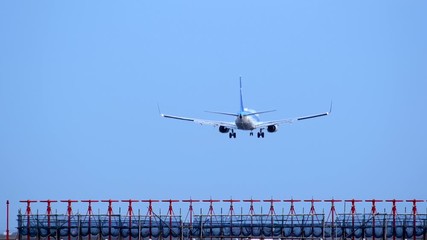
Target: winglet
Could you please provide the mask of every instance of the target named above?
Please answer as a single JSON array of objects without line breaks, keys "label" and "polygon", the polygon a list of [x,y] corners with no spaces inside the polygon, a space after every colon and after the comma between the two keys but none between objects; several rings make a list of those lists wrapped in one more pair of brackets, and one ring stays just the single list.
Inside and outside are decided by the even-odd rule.
[{"label": "winglet", "polygon": [[328,115],[331,114],[332,110],[332,107],[333,105],[331,100],[330,109],[328,113]]},{"label": "winglet", "polygon": [[158,112],[161,117],[164,117],[164,114],[162,114],[158,103],[157,104]]}]

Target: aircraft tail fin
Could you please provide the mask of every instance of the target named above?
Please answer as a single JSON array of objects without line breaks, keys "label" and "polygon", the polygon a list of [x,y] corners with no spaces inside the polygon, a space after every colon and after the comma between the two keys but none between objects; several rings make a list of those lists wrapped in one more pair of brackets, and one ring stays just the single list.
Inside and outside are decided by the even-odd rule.
[{"label": "aircraft tail fin", "polygon": [[242,81],[240,76],[240,112],[243,112],[244,111],[244,107],[242,93]]}]

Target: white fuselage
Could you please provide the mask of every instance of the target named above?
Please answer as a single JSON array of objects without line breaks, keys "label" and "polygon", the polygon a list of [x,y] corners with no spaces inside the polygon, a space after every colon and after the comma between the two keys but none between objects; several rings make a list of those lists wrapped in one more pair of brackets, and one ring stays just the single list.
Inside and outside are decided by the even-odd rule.
[{"label": "white fuselage", "polygon": [[253,130],[257,128],[255,126],[256,120],[250,116],[240,116],[236,118],[235,123],[238,129],[243,130]]}]

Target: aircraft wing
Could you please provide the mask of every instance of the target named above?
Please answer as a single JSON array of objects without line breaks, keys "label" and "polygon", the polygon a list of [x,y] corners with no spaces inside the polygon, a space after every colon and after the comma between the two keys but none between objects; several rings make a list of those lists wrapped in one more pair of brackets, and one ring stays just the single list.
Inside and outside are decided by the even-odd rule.
[{"label": "aircraft wing", "polygon": [[206,125],[213,126],[217,127],[222,126],[232,129],[237,129],[237,127],[235,123],[233,122],[217,121],[213,120],[208,120],[200,119],[185,117],[176,116],[164,114],[159,114],[163,117],[173,119],[186,121],[190,121],[201,125]]},{"label": "aircraft wing", "polygon": [[289,124],[293,123],[297,121],[305,120],[314,118],[326,116],[330,114],[332,109],[332,103],[329,112],[325,112],[312,115],[310,115],[294,118],[284,119],[271,121],[263,122],[258,122],[260,123],[256,124],[256,128],[263,128],[267,127],[271,125],[278,125],[286,123]]}]

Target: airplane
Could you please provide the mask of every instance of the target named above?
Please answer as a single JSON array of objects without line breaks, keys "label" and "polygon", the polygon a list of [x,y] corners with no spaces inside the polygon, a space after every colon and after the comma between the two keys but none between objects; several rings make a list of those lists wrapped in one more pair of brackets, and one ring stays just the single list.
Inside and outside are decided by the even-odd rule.
[{"label": "airplane", "polygon": [[287,119],[283,119],[270,121],[260,121],[259,116],[261,114],[272,112],[276,110],[261,111],[257,111],[249,109],[244,107],[242,93],[242,82],[240,77],[240,108],[239,112],[235,113],[222,112],[210,111],[206,111],[206,112],[236,117],[234,122],[199,119],[195,118],[185,117],[170,115],[161,113],[160,108],[159,109],[160,116],[166,118],[187,121],[193,122],[202,125],[207,125],[217,127],[220,133],[229,133],[229,138],[236,138],[236,134],[235,130],[241,130],[250,131],[250,136],[253,136],[253,130],[259,129],[257,136],[259,138],[264,138],[265,134],[263,130],[267,129],[267,132],[272,133],[277,132],[280,124],[288,123],[289,124],[298,121],[310,119],[320,117],[326,116],[330,114],[332,110],[332,101],[331,103],[329,111],[321,113],[299,117]]}]

